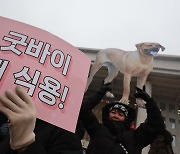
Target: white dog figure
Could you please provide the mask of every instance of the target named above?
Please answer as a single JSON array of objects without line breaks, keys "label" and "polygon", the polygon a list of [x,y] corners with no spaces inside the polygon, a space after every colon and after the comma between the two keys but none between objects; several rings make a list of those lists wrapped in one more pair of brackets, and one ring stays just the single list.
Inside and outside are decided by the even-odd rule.
[{"label": "white dog figure", "polygon": [[[164,47],[158,43],[152,42],[145,42],[137,44],[136,45],[137,51],[125,51],[120,49],[110,48],[101,50],[97,53],[95,61],[92,66],[90,72],[89,77],[87,83],[86,90],[87,90],[95,74],[103,65],[107,66],[108,70],[108,76],[105,78],[104,83],[107,83],[112,81],[118,74],[120,72],[124,74],[123,87],[123,93],[122,97],[119,102],[126,104],[128,104],[129,100],[130,88],[131,77],[136,75],[137,79],[137,85],[141,90],[145,84],[147,77],[152,70],[153,68],[153,57],[157,55],[160,48],[163,52],[166,48]],[[143,101],[138,101],[137,99],[137,105],[142,107],[144,105]],[[108,91],[107,96],[111,97],[115,97],[109,92]]]}]

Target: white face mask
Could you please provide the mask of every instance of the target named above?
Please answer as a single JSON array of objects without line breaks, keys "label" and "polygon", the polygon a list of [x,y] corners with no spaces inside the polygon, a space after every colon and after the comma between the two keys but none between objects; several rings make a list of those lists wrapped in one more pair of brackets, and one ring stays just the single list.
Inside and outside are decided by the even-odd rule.
[{"label": "white face mask", "polygon": [[158,47],[153,47],[155,48],[148,49],[144,49],[144,54],[153,56],[157,56],[158,54],[158,52],[160,48]]},{"label": "white face mask", "polygon": [[158,52],[151,51],[150,54],[154,56],[155,58],[158,54]]}]

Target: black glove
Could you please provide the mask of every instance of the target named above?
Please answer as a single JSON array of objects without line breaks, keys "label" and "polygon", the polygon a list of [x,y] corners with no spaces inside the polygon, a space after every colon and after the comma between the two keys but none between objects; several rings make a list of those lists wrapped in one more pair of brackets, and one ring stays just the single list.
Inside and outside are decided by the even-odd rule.
[{"label": "black glove", "polygon": [[110,86],[112,84],[109,82],[105,84],[104,83],[104,79],[101,84],[101,86],[99,90],[100,93],[105,94],[106,94],[107,91],[111,91],[112,90]]},{"label": "black glove", "polygon": [[137,87],[136,88],[137,92],[133,95],[137,98],[140,98],[144,100],[146,102],[148,102],[151,98],[145,91],[143,87],[143,90]]}]

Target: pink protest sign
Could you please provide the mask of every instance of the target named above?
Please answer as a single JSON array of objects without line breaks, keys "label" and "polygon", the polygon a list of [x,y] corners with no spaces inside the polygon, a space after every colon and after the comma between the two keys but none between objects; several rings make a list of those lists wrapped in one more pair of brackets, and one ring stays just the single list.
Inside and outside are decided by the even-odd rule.
[{"label": "pink protest sign", "polygon": [[0,88],[0,94],[3,95],[6,89],[13,89],[18,85],[23,87],[33,99],[37,113],[38,118],[39,118],[57,126],[73,132],[75,131],[78,116],[83,97],[90,65],[90,58],[73,46],[60,38],[48,32],[38,28],[16,21],[2,17],[0,17]]}]

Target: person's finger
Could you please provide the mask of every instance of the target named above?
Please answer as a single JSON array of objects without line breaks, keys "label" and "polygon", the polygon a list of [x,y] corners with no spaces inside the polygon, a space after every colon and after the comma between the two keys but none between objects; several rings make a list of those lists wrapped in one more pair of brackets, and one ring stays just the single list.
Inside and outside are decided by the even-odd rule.
[{"label": "person's finger", "polygon": [[2,105],[0,105],[0,112],[1,112],[5,115],[6,115],[9,121],[11,121],[12,117],[13,118],[15,114],[13,111],[6,107]]},{"label": "person's finger", "polygon": [[22,87],[18,86],[16,88],[16,92],[21,99],[25,102],[26,102],[27,106],[25,106],[31,110],[31,113],[32,111],[35,115],[36,117],[36,110],[33,102],[31,98],[28,94]]},{"label": "person's finger", "polygon": [[16,91],[18,95],[22,100],[28,104],[32,104],[32,100],[30,96],[28,94],[22,87],[18,86],[16,87]]},{"label": "person's finger", "polygon": [[12,111],[17,112],[19,111],[19,107],[15,104],[13,104],[15,103],[11,101],[11,100],[4,96],[0,96],[0,101],[4,106]]},{"label": "person's finger", "polygon": [[140,97],[139,93],[135,93],[134,96],[134,97],[139,98]]},{"label": "person's finger", "polygon": [[6,97],[10,100],[11,100],[11,102],[15,104],[19,107],[21,108],[25,105],[25,101],[24,103],[23,100],[14,92],[10,90],[7,90],[5,93]]},{"label": "person's finger", "polygon": [[27,102],[25,103],[29,106],[25,106],[32,109],[30,110],[36,113],[36,111],[35,107],[31,98],[28,94],[22,87],[18,86],[16,88],[16,92],[21,99],[25,102]]},{"label": "person's finger", "polygon": [[111,84],[111,82],[109,82],[103,85],[107,86],[110,86]]},{"label": "person's finger", "polygon": [[137,91],[138,92],[142,92],[143,90],[137,87],[135,87]]},{"label": "person's finger", "polygon": [[146,91],[146,88],[144,84],[143,89],[143,91]]}]

